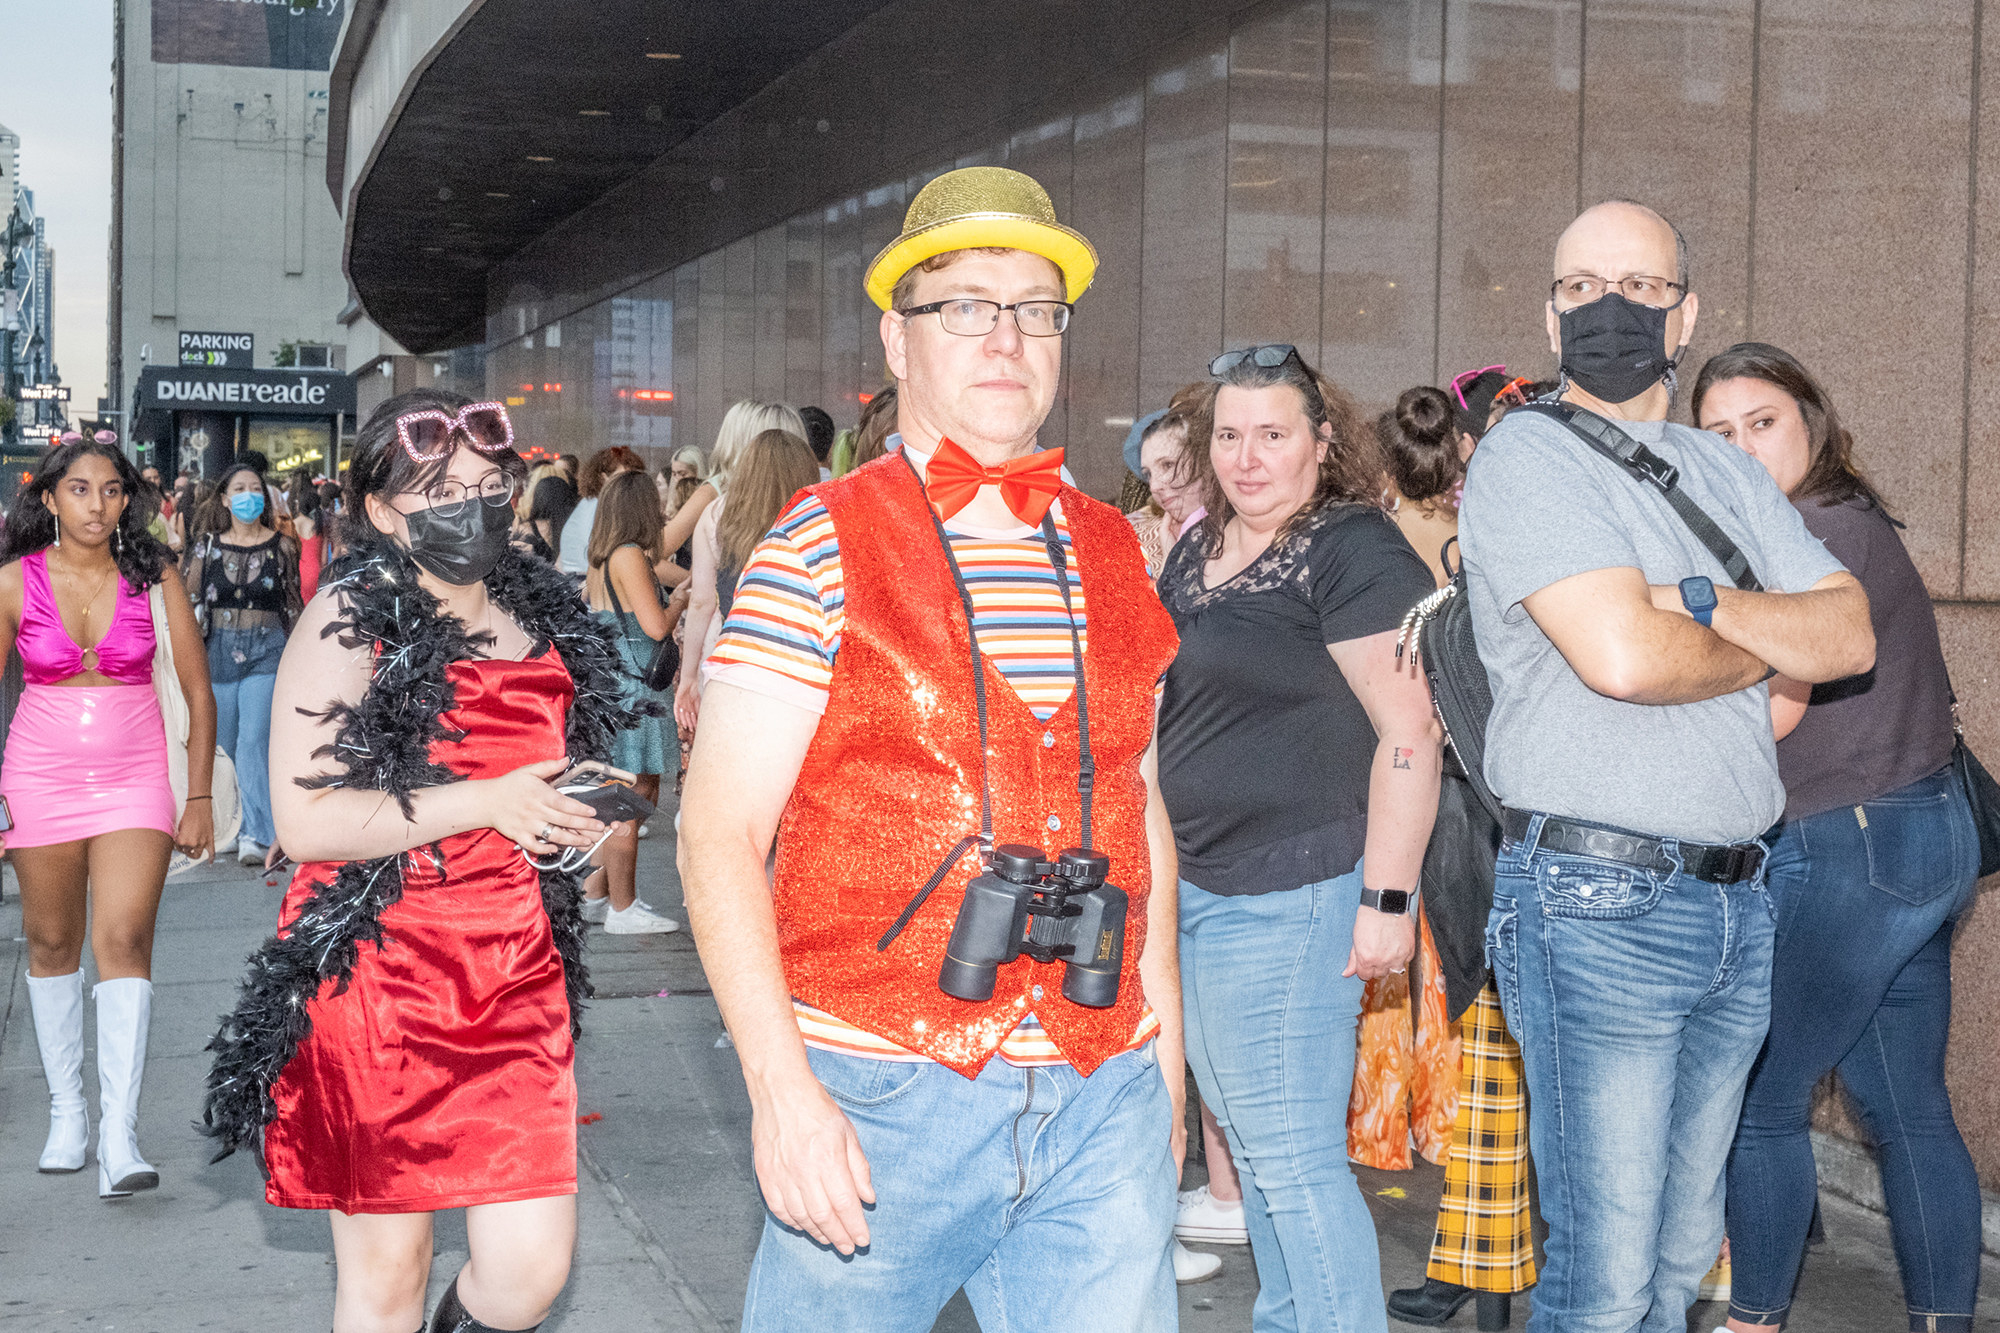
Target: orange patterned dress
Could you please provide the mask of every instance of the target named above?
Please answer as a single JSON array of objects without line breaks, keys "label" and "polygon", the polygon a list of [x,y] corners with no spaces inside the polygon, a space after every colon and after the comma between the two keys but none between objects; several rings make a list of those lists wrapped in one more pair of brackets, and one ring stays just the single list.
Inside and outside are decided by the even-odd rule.
[{"label": "orange patterned dress", "polygon": [[[1458,1023],[1446,1018],[1447,1000],[1441,965],[1427,919],[1419,912],[1419,952],[1409,973],[1379,978],[1366,983],[1358,1029],[1356,1063],[1348,1117],[1348,1155],[1354,1162],[1380,1169],[1408,1169],[1412,1140],[1425,1160],[1442,1164],[1450,1149],[1460,1093],[1461,1044]],[[1412,1015],[1411,980],[1417,983],[1416,1013]]]}]

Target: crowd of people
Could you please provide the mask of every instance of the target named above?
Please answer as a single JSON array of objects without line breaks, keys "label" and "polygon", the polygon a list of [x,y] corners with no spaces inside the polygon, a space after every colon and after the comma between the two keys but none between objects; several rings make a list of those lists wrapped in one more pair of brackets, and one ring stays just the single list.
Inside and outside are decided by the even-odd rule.
[{"label": "crowd of people", "polygon": [[[891,379],[845,431],[820,407],[736,402],[712,443],[648,462],[621,445],[528,468],[504,406],[425,389],[384,402],[360,429],[341,479],[273,478],[254,455],[168,492],[103,435],[53,447],[9,516],[0,575],[0,645],[19,648],[28,682],[0,763],[5,848],[21,878],[34,1018],[52,1104],[42,1171],[80,1171],[89,1153],[82,1073],[85,920],[97,973],[100,1195],[156,1186],[136,1140],[154,920],[174,851],[298,868],[214,1051],[204,1132],[263,1161],[270,1203],[331,1215],[338,1333],[422,1327],[434,1212],[465,1207],[470,1251],[430,1330],[532,1329],[566,1283],[576,1227],[576,1039],[587,933],[679,930],[642,898],[637,846],[672,777],[688,921],[745,1074],[765,1217],[742,1327],[924,1330],[961,1287],[986,1327],[1174,1328],[1178,1286],[1216,1273],[1215,1244],[1249,1244],[1259,1333],[1444,1324],[1472,1301],[1482,1330],[1508,1327],[1511,1296],[1534,1289],[1530,1333],[1678,1331],[1698,1296],[1726,1294],[1733,1333],[1783,1326],[1813,1221],[1812,1090],[1835,1069],[1876,1143],[1914,1332],[1970,1331],[1978,1276],[1981,1196],[1942,1081],[1953,930],[1973,899],[1980,839],[1954,761],[1952,698],[1929,596],[1824,387],[1785,350],[1741,342],[1700,366],[1682,425],[1668,420],[1700,307],[1681,233],[1639,204],[1599,204],[1557,237],[1545,322],[1558,373],[1537,379],[1494,364],[1406,391],[1376,415],[1292,344],[1230,348],[1128,432],[1122,508],[1087,497],[1038,438],[1097,255],[1019,172],[971,167],[934,182],[867,272]],[[1494,703],[1475,772],[1447,739],[1410,634],[1412,610],[1466,603]],[[1446,1167],[1429,1266],[1384,1301],[1374,1226],[1349,1162],[1406,1167],[1412,1150]],[[1199,1095],[1205,1181],[1181,1192],[1189,1071]],[[218,846],[214,785],[233,770],[241,830]]]}]

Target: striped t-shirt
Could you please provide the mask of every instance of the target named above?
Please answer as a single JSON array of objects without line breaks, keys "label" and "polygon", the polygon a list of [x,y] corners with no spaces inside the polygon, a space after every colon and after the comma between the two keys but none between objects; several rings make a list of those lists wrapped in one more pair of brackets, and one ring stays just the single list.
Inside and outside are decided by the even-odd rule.
[{"label": "striped t-shirt", "polygon": [[[745,565],[731,610],[703,671],[704,682],[721,681],[823,714],[845,614],[840,551],[831,517],[819,499],[807,494],[782,514]],[[1043,723],[1058,711],[1074,689],[1074,658],[1060,587],[1041,531],[1022,527],[1009,534],[964,529],[948,521],[945,531],[973,602],[974,634],[980,649]],[[894,1060],[924,1060],[921,1055],[795,1000],[794,1010],[807,1045],[852,1055]],[[1022,1018],[997,1051],[1010,1064],[1043,1066],[1067,1063],[1032,1013]],[[1088,646],[1084,588],[1071,551],[1070,532],[1059,503],[1050,510],[1066,558],[1070,601],[1080,642]],[[1159,1024],[1149,1008],[1144,1011],[1130,1047],[1139,1047],[1156,1033]]]}]

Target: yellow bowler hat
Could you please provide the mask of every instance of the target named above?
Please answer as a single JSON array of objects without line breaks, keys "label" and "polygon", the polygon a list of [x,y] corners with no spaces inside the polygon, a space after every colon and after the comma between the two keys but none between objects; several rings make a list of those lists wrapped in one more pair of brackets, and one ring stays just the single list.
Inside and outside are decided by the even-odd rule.
[{"label": "yellow bowler hat", "polygon": [[920,191],[907,209],[903,233],[874,258],[863,277],[866,292],[882,310],[891,308],[893,287],[909,271],[927,259],[946,252],[970,248],[999,247],[1018,249],[1044,257],[1055,263],[1065,278],[1067,299],[1074,302],[1091,284],[1098,261],[1094,248],[1080,233],[1059,223],[1046,190],[1030,176],[1006,168],[985,166],[957,169],[935,178]]}]

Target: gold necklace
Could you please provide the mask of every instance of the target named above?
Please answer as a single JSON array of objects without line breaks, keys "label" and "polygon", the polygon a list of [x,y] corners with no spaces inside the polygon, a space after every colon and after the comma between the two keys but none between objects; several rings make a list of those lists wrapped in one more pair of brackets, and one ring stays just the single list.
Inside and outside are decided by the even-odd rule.
[{"label": "gold necklace", "polygon": [[[80,648],[82,670],[95,671],[100,663],[96,645],[84,646],[82,640],[90,638],[90,615],[96,601],[117,569],[114,561],[110,567],[100,578],[88,598],[84,601],[81,612],[81,638],[72,637],[72,642]],[[73,591],[78,582],[75,572],[67,567],[66,561],[61,570],[66,580],[71,586]]]}]

